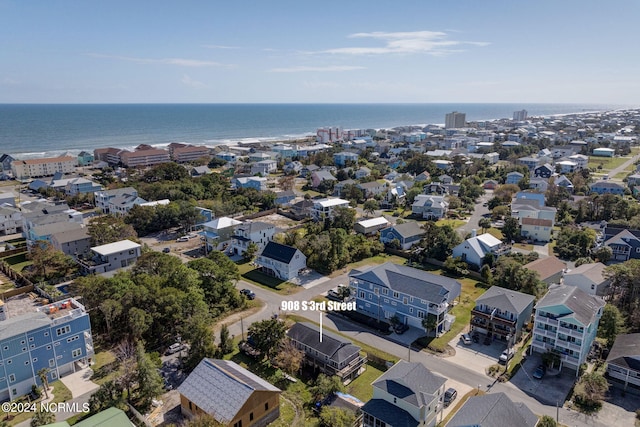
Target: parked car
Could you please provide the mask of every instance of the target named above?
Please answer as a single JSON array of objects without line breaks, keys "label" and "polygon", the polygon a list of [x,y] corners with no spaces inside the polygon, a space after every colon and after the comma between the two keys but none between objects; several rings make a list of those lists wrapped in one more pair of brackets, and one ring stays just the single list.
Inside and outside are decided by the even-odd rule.
[{"label": "parked car", "polygon": [[254,292],[248,289],[242,289],[240,292],[240,294],[244,295],[247,299],[251,300],[255,299],[256,296]]},{"label": "parked car", "polygon": [[188,242],[189,240],[190,239],[186,236],[181,236],[183,237],[180,237],[175,241],[180,242]]},{"label": "parked car", "polygon": [[461,339],[465,345],[470,345],[472,342],[471,337],[468,335],[470,334],[462,334],[461,337]]},{"label": "parked car", "polygon": [[539,365],[536,369],[533,374],[533,378],[538,379],[542,379],[544,376],[546,372],[546,366],[542,365]]},{"label": "parked car", "polygon": [[164,247],[166,248],[163,248],[162,252],[165,253],[170,253],[170,248],[168,247]]},{"label": "parked car", "polygon": [[444,400],[444,406],[447,407],[456,399],[457,395],[457,391],[452,388],[450,388],[445,391],[443,402]]},{"label": "parked car", "polygon": [[175,343],[173,344],[168,347],[166,354],[169,355],[176,353],[184,349],[185,348],[183,344],[179,343]]},{"label": "parked car", "polygon": [[506,348],[499,357],[499,363],[504,364],[505,364],[513,357],[515,353],[513,349],[511,348]]},{"label": "parked car", "polygon": [[395,333],[400,335],[407,331],[409,328],[409,326],[405,324],[401,323],[397,323],[394,327],[394,331]]},{"label": "parked car", "polygon": [[343,300],[340,296],[337,290],[333,289],[332,289],[328,291],[327,296],[328,299],[336,301],[343,301]]}]

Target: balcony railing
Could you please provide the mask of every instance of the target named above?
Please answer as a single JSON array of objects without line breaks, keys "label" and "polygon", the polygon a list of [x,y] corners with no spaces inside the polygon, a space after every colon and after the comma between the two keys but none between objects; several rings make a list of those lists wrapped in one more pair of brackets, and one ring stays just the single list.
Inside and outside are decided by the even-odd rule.
[{"label": "balcony railing", "polygon": [[472,316],[476,316],[480,318],[485,318],[492,321],[498,321],[506,324],[512,327],[514,327],[517,321],[517,320],[508,319],[503,317],[499,314],[491,315],[492,311],[484,310],[472,309]]},{"label": "balcony railing", "polygon": [[581,346],[572,342],[566,341],[559,338],[556,341],[556,345],[568,349],[579,352],[582,350]]}]

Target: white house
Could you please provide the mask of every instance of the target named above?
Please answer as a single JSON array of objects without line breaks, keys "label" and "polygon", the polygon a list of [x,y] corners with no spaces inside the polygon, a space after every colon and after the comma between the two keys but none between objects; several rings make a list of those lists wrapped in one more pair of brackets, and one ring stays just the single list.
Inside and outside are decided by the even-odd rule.
[{"label": "white house", "polygon": [[509,253],[511,249],[510,246],[506,245],[500,240],[488,233],[485,233],[478,236],[472,235],[473,236],[453,248],[452,255],[455,258],[460,258],[469,264],[475,265],[479,267],[483,266],[483,260],[486,255],[490,253],[497,257]]},{"label": "white house", "polygon": [[255,262],[259,267],[261,271],[267,274],[278,278],[282,280],[290,280],[298,276],[302,270],[306,269],[306,257],[301,251],[294,247],[284,245],[271,241],[266,246],[260,255],[256,258]]},{"label": "white house", "polygon": [[605,265],[599,262],[597,263],[591,263],[583,264],[576,268],[565,273],[563,279],[563,284],[570,286],[574,286],[579,288],[586,293],[591,295],[604,296],[611,281],[604,276]]},{"label": "white house", "polygon": [[205,239],[208,249],[220,250],[224,249],[229,242],[234,232],[235,227],[243,223],[242,222],[228,217],[220,217],[202,224],[203,229],[201,233]]},{"label": "white house", "polygon": [[277,162],[274,160],[263,160],[255,163],[251,165],[251,174],[260,174],[264,176],[277,171]]},{"label": "white house", "polygon": [[332,218],[334,214],[334,210],[339,207],[349,208],[349,201],[344,199],[336,198],[326,198],[324,199],[319,199],[314,201],[313,209],[312,207],[311,212],[311,217],[316,221],[323,220],[327,218]]},{"label": "white house", "polygon": [[141,245],[126,239],[120,241],[90,248],[93,254],[93,259],[86,261],[78,261],[87,272],[96,273],[103,273],[126,267],[135,263],[141,254]]},{"label": "white house", "polygon": [[235,230],[231,240],[231,253],[238,255],[242,255],[247,249],[251,243],[256,244],[258,251],[257,253],[261,252],[267,244],[272,240],[276,230],[274,225],[269,223],[256,221],[257,222],[246,222],[235,227]]},{"label": "white house", "polygon": [[416,196],[412,205],[412,213],[418,215],[426,219],[441,219],[446,215],[449,205],[444,196],[428,195],[421,194]]}]

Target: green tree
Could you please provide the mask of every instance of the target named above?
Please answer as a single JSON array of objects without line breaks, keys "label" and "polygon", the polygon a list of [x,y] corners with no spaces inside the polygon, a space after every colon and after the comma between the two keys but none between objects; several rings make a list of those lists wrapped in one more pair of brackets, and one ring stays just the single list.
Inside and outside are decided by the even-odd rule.
[{"label": "green tree", "polygon": [[48,368],[43,368],[37,371],[37,375],[40,380],[42,384],[45,397],[47,400],[49,398],[48,393],[48,374],[51,370]]},{"label": "green tree", "polygon": [[183,340],[189,343],[189,349],[184,364],[187,371],[194,369],[201,360],[205,358],[212,358],[216,356],[216,348],[214,343],[213,334],[209,327],[207,320],[200,317],[193,317],[188,319],[183,328],[181,333]]},{"label": "green tree", "polygon": [[130,225],[125,223],[121,217],[117,217],[110,215],[104,215],[91,219],[87,228],[87,231],[91,238],[91,242],[92,246],[98,246],[126,239],[137,240],[137,234],[134,228]]},{"label": "green tree", "polygon": [[520,228],[519,223],[517,218],[511,217],[507,217],[504,221],[504,225],[501,231],[508,242],[513,240],[520,235]]},{"label": "green tree", "polygon": [[232,353],[234,344],[229,332],[227,325],[223,324],[220,329],[219,336],[220,342],[218,348],[221,354],[224,355]]},{"label": "green tree", "polygon": [[611,304],[606,304],[603,311],[598,327],[597,336],[607,340],[607,345],[610,349],[612,347],[618,334],[625,332],[625,324],[624,319],[618,308]]},{"label": "green tree", "polygon": [[582,413],[594,413],[600,410],[607,391],[609,387],[607,380],[600,374],[594,372],[583,375],[574,388],[574,401]]},{"label": "green tree", "polygon": [[490,218],[486,218],[482,217],[478,222],[478,226],[481,227],[483,234],[488,229],[491,227],[492,222]]},{"label": "green tree", "polygon": [[89,400],[90,413],[96,413],[110,407],[116,407],[121,408],[124,406],[123,391],[124,391],[121,385],[116,380],[111,380],[102,384],[96,392],[92,394]]},{"label": "green tree", "polygon": [[275,364],[288,374],[295,375],[300,369],[305,354],[295,346],[292,342],[287,340],[281,347],[275,357]]},{"label": "green tree", "polygon": [[256,255],[259,249],[256,243],[255,242],[251,242],[247,247],[247,248],[242,254],[245,261],[252,261]]},{"label": "green tree", "polygon": [[371,215],[372,215],[376,212],[375,211],[380,209],[378,202],[374,199],[368,199],[363,205],[363,210],[366,214]]},{"label": "green tree", "polygon": [[598,261],[604,264],[605,264],[612,258],[613,254],[611,247],[607,246],[602,246],[591,253],[593,254],[591,255],[595,256]]},{"label": "green tree", "polygon": [[352,230],[355,223],[355,216],[356,212],[354,209],[343,207],[337,207],[334,211],[333,218],[331,222],[331,228],[341,228],[350,232]]},{"label": "green tree", "polygon": [[111,337],[112,327],[114,322],[122,313],[122,304],[118,301],[111,299],[106,299],[98,306],[103,315],[106,323],[107,331],[108,336]]},{"label": "green tree", "polygon": [[51,424],[55,422],[55,414],[51,412],[47,411],[42,411],[38,410],[34,415],[31,420],[30,425],[32,427],[36,427]]},{"label": "green tree", "polygon": [[201,415],[196,417],[192,419],[189,419],[179,425],[183,427],[223,427],[226,425],[219,422],[212,416],[207,414],[208,415]]},{"label": "green tree", "polygon": [[344,385],[341,380],[338,376],[328,376],[320,373],[317,378],[312,389],[312,392],[314,396],[316,401],[320,401],[336,392],[344,392]]},{"label": "green tree", "polygon": [[538,424],[537,423],[537,427],[557,427],[557,422],[552,417],[548,415],[543,415],[545,416],[542,416]]},{"label": "green tree", "polygon": [[163,380],[158,371],[159,366],[156,366],[149,355],[145,351],[144,346],[141,341],[138,341],[136,351],[137,375],[137,380],[138,386],[137,390],[138,396],[141,402],[141,406],[147,410],[150,406],[152,400],[163,393]]},{"label": "green tree", "polygon": [[429,314],[428,313],[427,317],[423,318],[422,323],[422,325],[428,336],[430,331],[434,331],[434,335],[436,334],[437,320],[436,316]]},{"label": "green tree", "polygon": [[592,258],[588,257],[582,257],[575,260],[574,264],[576,268],[582,265],[586,264],[590,264],[594,262],[594,261]]},{"label": "green tree", "polygon": [[277,319],[269,319],[253,323],[248,330],[248,334],[251,338],[256,349],[260,351],[262,355],[269,359],[270,359],[279,348],[286,334],[286,328],[284,322]]},{"label": "green tree", "polygon": [[319,418],[320,418],[319,427],[352,427],[356,419],[354,412],[347,409],[328,406],[324,406],[321,410]]}]

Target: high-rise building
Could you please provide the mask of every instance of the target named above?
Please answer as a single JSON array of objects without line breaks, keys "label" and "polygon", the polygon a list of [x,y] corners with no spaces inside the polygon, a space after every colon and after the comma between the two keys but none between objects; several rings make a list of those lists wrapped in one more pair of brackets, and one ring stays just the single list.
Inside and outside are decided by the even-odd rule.
[{"label": "high-rise building", "polygon": [[465,127],[466,121],[466,113],[461,113],[454,111],[454,112],[446,114],[445,119],[445,128],[449,129],[450,128],[461,128]]},{"label": "high-rise building", "polygon": [[527,110],[523,110],[513,112],[513,120],[516,121],[523,121],[527,120],[528,116],[528,114]]}]

